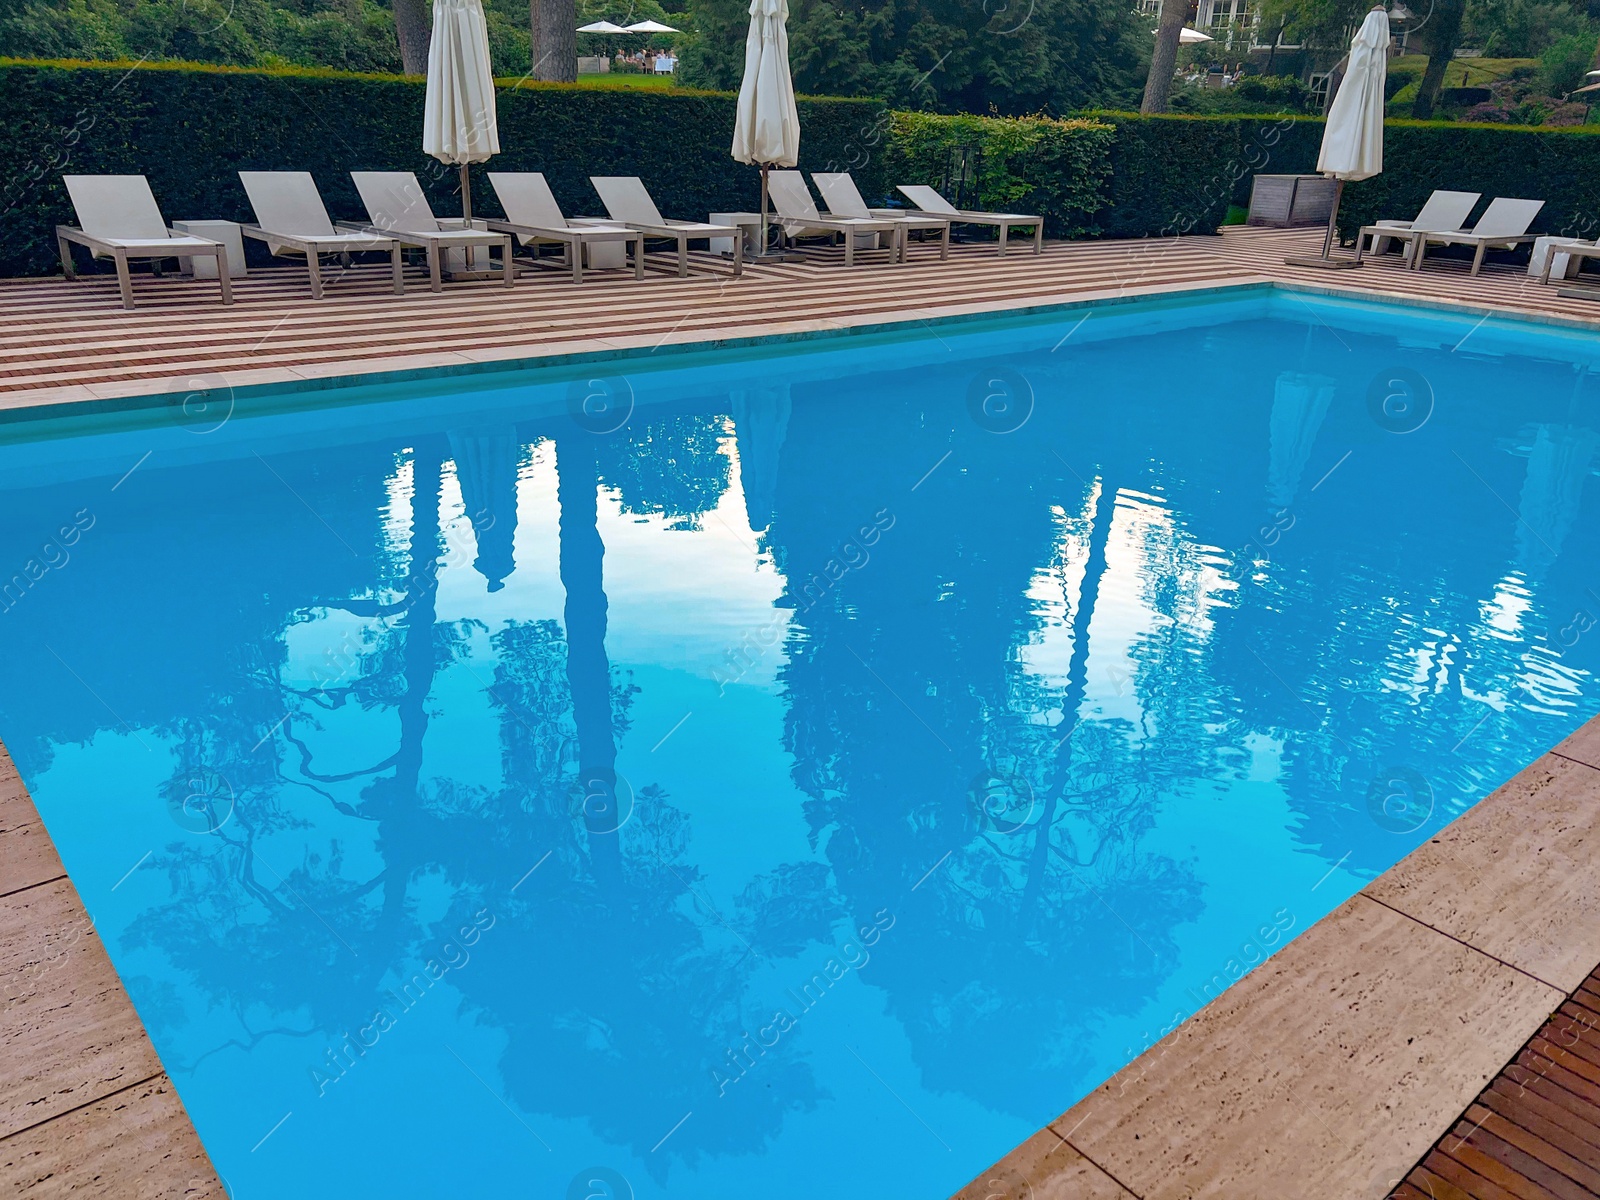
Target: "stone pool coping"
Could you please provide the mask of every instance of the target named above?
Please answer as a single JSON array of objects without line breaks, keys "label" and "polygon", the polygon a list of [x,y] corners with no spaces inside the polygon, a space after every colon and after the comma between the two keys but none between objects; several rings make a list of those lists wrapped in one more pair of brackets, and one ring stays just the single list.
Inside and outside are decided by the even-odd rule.
[{"label": "stone pool coping", "polygon": [[1204,1197],[1352,1200],[1388,1196],[1600,960],[1600,720],[1596,717],[1306,931],[958,1193],[957,1200],[1185,1200]]},{"label": "stone pool coping", "polygon": [[[1527,308],[1505,309],[1483,300],[1414,294],[1377,287],[1343,286],[1277,278],[1267,274],[1233,274],[1211,282],[1148,283],[1110,288],[1064,290],[1059,297],[1018,305],[994,296],[970,303],[913,309],[870,310],[825,319],[728,326],[720,329],[588,339],[540,345],[534,353],[516,347],[381,356],[302,366],[278,366],[206,375],[208,391],[226,390],[235,402],[303,396],[309,406],[332,390],[349,387],[406,383],[430,379],[479,377],[511,371],[582,364],[668,358],[674,354],[745,348],[919,329],[934,323],[946,324],[1013,316],[1024,317],[1146,302],[1235,296],[1256,291],[1390,305],[1429,312],[1588,333],[1600,332],[1600,305],[1594,317]],[[62,385],[0,392],[0,430],[16,422],[104,413],[179,407],[196,395],[194,378],[172,377],[131,381]]]}]

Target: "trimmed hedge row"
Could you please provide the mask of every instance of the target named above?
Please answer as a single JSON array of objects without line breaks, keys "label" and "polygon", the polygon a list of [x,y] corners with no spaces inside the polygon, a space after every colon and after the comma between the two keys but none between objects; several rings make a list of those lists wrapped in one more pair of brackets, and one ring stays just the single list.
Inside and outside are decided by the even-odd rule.
[{"label": "trimmed hedge row", "polygon": [[1116,133],[1110,124],[1091,120],[1011,119],[895,112],[887,155],[890,182],[928,182],[937,186],[947,170],[954,147],[972,145],[982,149],[976,188],[976,206],[989,210],[1042,214],[1048,237],[1088,237],[1097,231],[1096,214],[1105,207]]},{"label": "trimmed hedge row", "polygon": [[1600,131],[1593,127],[1517,127],[1389,121],[1385,124],[1385,172],[1378,177],[1347,186],[1340,216],[1341,233],[1351,239],[1359,227],[1381,218],[1403,218],[1414,214],[1434,188],[1482,192],[1482,197],[1473,221],[1494,196],[1540,199],[1546,201],[1530,232],[1594,238],[1600,231]]},{"label": "trimmed hedge row", "polygon": [[[52,228],[73,221],[62,173],[136,173],[146,175],[167,220],[198,217],[253,220],[236,172],[242,169],[294,169],[311,171],[335,220],[365,217],[348,171],[364,169],[414,169],[440,215],[460,213],[456,173],[420,151],[424,86],[420,80],[332,72],[41,64],[0,61],[0,124],[9,152],[0,163],[0,276],[59,272]],[[592,174],[637,174],[644,179],[664,214],[702,219],[710,211],[751,209],[759,204],[759,175],[729,156],[735,103],[732,95],[674,90],[583,89],[564,84],[505,85],[497,98],[502,154],[474,171],[474,212],[499,213],[485,170],[541,170],[569,215],[604,213],[587,177]],[[887,108],[877,100],[805,99],[798,102],[803,128],[801,169],[820,170],[850,153],[862,130],[887,127]],[[855,170],[864,194],[885,192],[882,155],[869,155]]]},{"label": "trimmed hedge row", "polygon": [[[317,70],[277,70],[0,61],[0,125],[11,151],[0,164],[0,276],[58,271],[52,228],[72,220],[62,173],[145,173],[168,219],[192,217],[251,218],[236,172],[241,169],[311,170],[335,219],[364,215],[348,174],[351,169],[414,169],[441,215],[459,212],[455,171],[423,155],[419,148],[424,85],[418,80]],[[1041,212],[1051,236],[1126,238],[1217,232],[1231,204],[1246,204],[1254,174],[1314,171],[1323,126],[1319,118],[1241,115],[1144,117],[1107,111],[1072,120],[893,113],[875,99],[801,99],[802,171],[851,170],[868,201],[889,200],[894,182],[941,182],[955,146],[980,146],[979,203],[997,209]],[[489,167],[475,167],[475,211],[498,212],[484,170],[542,170],[572,216],[602,211],[587,178],[590,174],[639,174],[665,212],[688,217],[757,206],[758,175],[729,157],[734,101],[729,94],[670,89],[626,90],[515,82],[503,86],[497,99],[503,151]],[[1386,173],[1347,188],[1340,221],[1348,238],[1361,223],[1413,213],[1435,186],[1546,200],[1534,232],[1594,235],[1600,228],[1600,129],[1523,128],[1392,121],[1387,124]]]}]

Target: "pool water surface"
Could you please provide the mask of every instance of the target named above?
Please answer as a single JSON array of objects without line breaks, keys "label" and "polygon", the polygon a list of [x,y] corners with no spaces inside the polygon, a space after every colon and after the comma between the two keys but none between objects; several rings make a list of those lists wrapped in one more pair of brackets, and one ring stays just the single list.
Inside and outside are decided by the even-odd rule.
[{"label": "pool water surface", "polygon": [[858,336],[249,401],[213,390],[169,412],[0,425],[0,729],[114,963],[232,1196],[945,1197],[1599,709],[1599,340],[1590,335],[1258,290],[1200,300],[1112,306]]}]

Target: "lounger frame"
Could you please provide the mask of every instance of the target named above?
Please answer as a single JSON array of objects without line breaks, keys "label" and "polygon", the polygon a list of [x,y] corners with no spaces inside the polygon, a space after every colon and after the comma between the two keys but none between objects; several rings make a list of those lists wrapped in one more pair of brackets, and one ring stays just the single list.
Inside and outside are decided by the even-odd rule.
[{"label": "lounger frame", "polygon": [[569,223],[568,227],[534,226],[488,218],[484,223],[491,231],[509,233],[522,241],[524,245],[559,244],[564,248],[563,265],[571,270],[573,284],[581,284],[583,279],[583,250],[586,246],[622,241],[626,252],[631,252],[635,280],[644,278],[644,233],[634,228],[615,228],[621,222],[608,222],[609,228],[601,226],[586,226],[578,222]]},{"label": "lounger frame", "polygon": [[346,255],[359,252],[386,252],[390,255],[393,293],[397,295],[404,294],[402,251],[401,243],[395,238],[386,234],[314,235],[297,235],[265,230],[257,224],[240,225],[241,235],[268,244],[269,251],[276,254],[275,246],[286,247],[304,256],[307,263],[312,299],[321,299],[324,293],[319,254]]},{"label": "lounger frame", "polygon": [[69,244],[83,245],[98,257],[113,258],[122,303],[125,310],[135,309],[129,264],[133,260],[160,260],[168,258],[212,258],[216,261],[223,304],[232,304],[231,285],[226,247],[220,243],[167,229],[175,244],[172,248],[132,247],[122,244],[122,239],[105,239],[88,234],[78,227],[57,225],[55,231],[65,278],[70,281],[78,278]]}]

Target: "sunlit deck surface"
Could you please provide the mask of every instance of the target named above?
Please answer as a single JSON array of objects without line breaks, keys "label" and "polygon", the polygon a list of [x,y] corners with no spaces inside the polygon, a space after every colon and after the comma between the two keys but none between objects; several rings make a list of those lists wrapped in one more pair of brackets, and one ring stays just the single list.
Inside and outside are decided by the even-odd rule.
[{"label": "sunlit deck surface", "polygon": [[1394,255],[1353,272],[1286,267],[1284,255],[1321,250],[1318,230],[1268,231],[1239,227],[1217,237],[1121,242],[1050,243],[1039,257],[1023,245],[998,258],[992,242],[956,245],[949,262],[939,262],[935,243],[913,244],[909,263],[890,267],[881,252],[863,253],[850,271],[842,266],[842,251],[811,250],[804,263],[754,267],[735,279],[728,261],[702,252],[692,256],[691,275],[680,280],[671,255],[652,255],[646,280],[635,282],[630,271],[591,271],[580,286],[554,266],[527,274],[510,290],[494,280],[448,283],[443,294],[429,293],[423,271],[412,268],[404,297],[389,292],[387,265],[362,265],[330,283],[325,300],[311,301],[303,267],[259,269],[235,283],[236,304],[222,306],[215,281],[135,275],[136,310],[122,310],[112,276],[0,281],[0,392],[27,391],[32,402],[113,397],[145,390],[187,390],[224,383],[236,386],[404,367],[457,366],[544,355],[669,345],[718,338],[813,332],[866,323],[1273,280],[1600,322],[1600,303],[1565,298],[1512,265],[1494,265],[1472,278],[1461,261],[1430,260],[1424,272],[1407,272]]},{"label": "sunlit deck surface", "polygon": [[[1564,1198],[1600,1195],[1600,1002],[1593,973],[1600,952],[1600,721],[1593,722],[1329,916],[961,1193],[993,1200],[1216,1196]],[[1600,307],[1563,297],[1508,265],[1474,278],[1453,262],[1410,274],[1392,260],[1347,273],[1285,267],[1283,255],[1316,250],[1318,233],[1234,230],[1221,237],[1157,243],[1076,243],[996,258],[992,245],[958,246],[946,264],[926,245],[902,268],[863,261],[851,272],[825,253],[799,265],[753,268],[736,281],[723,261],[700,255],[685,281],[661,267],[641,283],[622,273],[597,273],[578,288],[553,269],[508,289],[490,282],[391,296],[376,268],[335,282],[324,302],[312,303],[299,270],[259,272],[238,283],[234,307],[217,304],[214,283],[138,277],[135,312],[121,310],[112,279],[0,281],[0,405],[66,401],[393,369],[840,328],[853,324],[1271,280],[1594,322]],[[223,1197],[224,1192],[9,759],[0,753],[0,1188],[18,1196]]]}]

